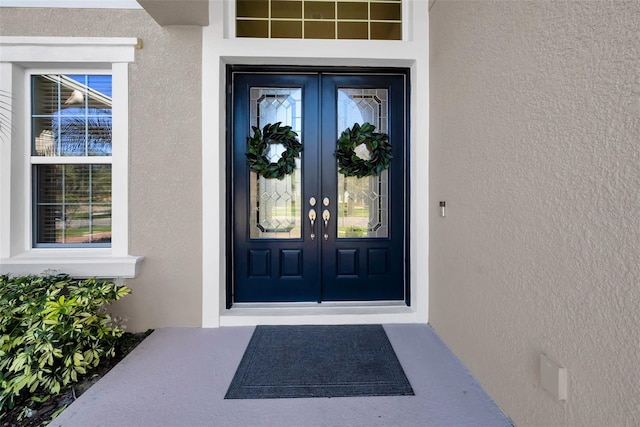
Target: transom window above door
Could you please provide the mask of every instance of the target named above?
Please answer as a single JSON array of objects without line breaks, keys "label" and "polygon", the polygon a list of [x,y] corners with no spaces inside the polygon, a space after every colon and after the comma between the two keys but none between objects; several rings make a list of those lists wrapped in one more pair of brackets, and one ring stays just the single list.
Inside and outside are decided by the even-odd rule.
[{"label": "transom window above door", "polygon": [[402,0],[236,0],[236,37],[269,38],[326,39],[402,40]]}]

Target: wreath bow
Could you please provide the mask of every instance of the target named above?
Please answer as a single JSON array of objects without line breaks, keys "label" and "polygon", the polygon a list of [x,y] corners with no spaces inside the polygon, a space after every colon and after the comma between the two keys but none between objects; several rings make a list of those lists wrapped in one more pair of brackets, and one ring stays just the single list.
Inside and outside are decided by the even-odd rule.
[{"label": "wreath bow", "polygon": [[[352,176],[361,177],[378,175],[388,168],[393,157],[391,147],[387,133],[375,133],[375,126],[365,121],[361,126],[357,123],[343,131],[337,142],[337,149],[335,153],[338,162],[339,172],[346,176]],[[355,152],[355,148],[362,144],[365,144],[370,154],[370,158],[367,160],[360,158]]]},{"label": "wreath bow", "polygon": [[[262,132],[257,126],[252,126],[253,137],[247,137],[248,151],[246,155],[250,170],[267,179],[274,178],[281,180],[287,175],[291,174],[295,169],[295,159],[300,157],[300,153],[302,150],[302,145],[297,138],[298,134],[292,130],[291,126],[281,126],[281,121],[274,124],[268,124],[263,127]],[[272,162],[266,155],[269,144],[281,144],[285,149],[277,162]]]}]

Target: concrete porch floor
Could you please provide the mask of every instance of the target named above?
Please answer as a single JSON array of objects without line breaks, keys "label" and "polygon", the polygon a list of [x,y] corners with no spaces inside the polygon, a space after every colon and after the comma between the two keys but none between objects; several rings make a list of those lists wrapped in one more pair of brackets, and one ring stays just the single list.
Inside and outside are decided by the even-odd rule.
[{"label": "concrete porch floor", "polygon": [[455,356],[449,350],[428,325],[403,325],[391,324],[384,327],[400,362],[415,392],[415,396],[224,400],[224,396],[253,332],[254,327],[226,327],[217,329],[171,328],[156,330],[131,353],[52,422],[49,426],[118,426],[235,426],[301,427],[322,426],[363,426],[496,427],[513,425]]}]

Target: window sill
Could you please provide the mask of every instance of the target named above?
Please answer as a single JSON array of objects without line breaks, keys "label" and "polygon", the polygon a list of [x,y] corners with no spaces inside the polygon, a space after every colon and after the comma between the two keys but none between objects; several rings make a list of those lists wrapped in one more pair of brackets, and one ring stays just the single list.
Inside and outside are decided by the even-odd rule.
[{"label": "window sill", "polygon": [[140,256],[113,256],[110,249],[55,250],[47,249],[34,249],[19,255],[0,259],[0,274],[23,275],[49,273],[63,273],[78,278],[86,278],[90,277],[114,279],[119,278],[135,278],[138,274],[139,264],[144,258]]}]

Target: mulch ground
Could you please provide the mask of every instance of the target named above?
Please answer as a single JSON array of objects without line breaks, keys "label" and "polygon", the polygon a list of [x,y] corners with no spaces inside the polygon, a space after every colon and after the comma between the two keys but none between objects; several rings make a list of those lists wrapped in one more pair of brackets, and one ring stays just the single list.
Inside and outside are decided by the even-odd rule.
[{"label": "mulch ground", "polygon": [[0,427],[38,427],[45,426],[51,421],[53,414],[69,405],[83,393],[87,390],[108,372],[139,344],[153,331],[149,331],[135,334],[129,333],[125,333],[116,349],[116,355],[112,358],[103,360],[98,367],[89,373],[78,383],[67,389],[62,391],[57,395],[46,402],[31,407],[31,415],[20,420],[18,418],[23,407],[19,402],[14,409],[9,411],[5,414],[0,415]]}]

